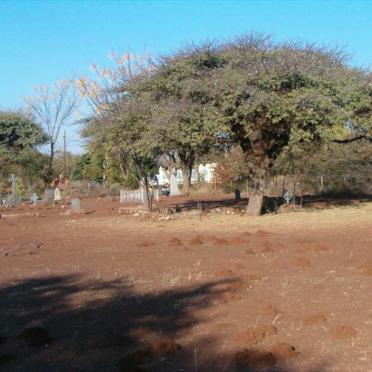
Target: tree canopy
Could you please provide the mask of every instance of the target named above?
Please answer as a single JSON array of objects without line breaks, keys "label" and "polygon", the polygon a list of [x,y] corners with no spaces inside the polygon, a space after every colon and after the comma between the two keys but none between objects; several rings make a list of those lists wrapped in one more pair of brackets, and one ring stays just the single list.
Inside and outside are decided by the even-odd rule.
[{"label": "tree canopy", "polygon": [[105,143],[128,166],[128,159],[144,175],[148,169],[147,165],[154,162],[161,154],[166,154],[182,167],[185,185],[190,176],[196,157],[205,155],[213,148],[239,145],[242,150],[250,173],[251,193],[247,209],[247,214],[256,215],[261,214],[267,178],[276,158],[285,150],[308,143],[315,144],[334,142],[344,143],[371,136],[372,85],[370,73],[349,67],[341,51],[307,44],[275,43],[265,36],[247,35],[230,42],[211,43],[185,48],[171,55],[162,57],[155,61],[150,59],[136,63],[128,57],[113,70],[100,70],[104,83],[83,84],[85,93],[96,103],[95,131],[90,133],[97,138],[104,133]]},{"label": "tree canopy", "polygon": [[1,177],[0,184],[0,193],[5,192],[7,187],[7,180],[10,173],[16,173],[22,178],[26,179],[32,183],[39,182],[44,173],[46,162],[46,158],[38,151],[37,146],[43,144],[46,138],[42,128],[26,115],[15,112],[0,112],[0,173]]},{"label": "tree canopy", "polygon": [[40,126],[38,125],[31,119],[24,114],[12,112],[0,112],[0,146],[7,149],[7,150],[18,151],[22,150],[26,148],[30,148],[45,142],[45,135]]}]

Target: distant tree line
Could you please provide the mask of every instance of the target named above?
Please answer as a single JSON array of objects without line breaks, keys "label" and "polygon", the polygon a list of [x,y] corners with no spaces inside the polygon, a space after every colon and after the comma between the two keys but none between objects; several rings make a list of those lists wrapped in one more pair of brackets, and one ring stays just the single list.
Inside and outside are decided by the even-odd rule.
[{"label": "distant tree line", "polygon": [[[225,189],[246,186],[250,193],[246,211],[250,215],[258,215],[262,212],[267,185],[272,177],[294,175],[303,183],[315,174],[325,174],[329,180],[348,166],[354,172],[367,173],[371,171],[372,111],[372,72],[350,67],[342,51],[308,44],[276,43],[268,37],[260,35],[246,35],[229,42],[214,42],[191,46],[155,59],[149,56],[139,57],[134,55],[114,56],[114,67],[108,68],[94,67],[97,77],[93,79],[81,78],[74,84],[72,80],[56,83],[52,88],[38,87],[32,97],[25,98],[26,112],[0,112],[0,192],[9,186],[8,177],[15,172],[26,185],[40,188],[60,173],[76,179],[87,179],[136,187],[141,184],[147,192],[146,202],[148,209],[152,207],[150,182],[159,165],[171,170],[175,168],[182,170],[184,195],[189,195],[192,170],[200,163],[212,160],[218,162],[215,183]],[[81,97],[90,105],[91,114],[82,121],[82,136],[87,139],[87,151],[82,157],[62,152],[55,147],[63,127],[74,120]],[[49,148],[48,152],[40,152],[40,145]],[[352,184],[345,175],[344,185]]]}]

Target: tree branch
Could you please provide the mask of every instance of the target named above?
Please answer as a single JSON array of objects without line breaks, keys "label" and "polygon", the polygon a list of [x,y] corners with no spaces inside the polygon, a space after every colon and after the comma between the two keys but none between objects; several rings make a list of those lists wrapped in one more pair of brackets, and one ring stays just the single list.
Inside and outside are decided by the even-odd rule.
[{"label": "tree branch", "polygon": [[338,139],[333,140],[332,142],[340,144],[352,143],[352,142],[360,140],[365,139],[371,142],[372,142],[372,137],[370,137],[366,135],[361,135],[359,136],[347,139],[338,140]]}]

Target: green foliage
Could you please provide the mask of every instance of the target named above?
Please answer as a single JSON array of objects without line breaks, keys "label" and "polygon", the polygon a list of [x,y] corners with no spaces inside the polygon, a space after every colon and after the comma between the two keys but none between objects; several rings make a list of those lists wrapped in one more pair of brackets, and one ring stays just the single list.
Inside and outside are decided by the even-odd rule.
[{"label": "green foliage", "polygon": [[62,175],[68,177],[70,180],[72,177],[72,175],[77,163],[80,159],[80,156],[78,155],[73,154],[67,151],[66,154],[66,171],[65,168],[65,155],[63,151],[59,150],[58,149],[55,153],[53,164],[53,174],[56,176]]},{"label": "green foliage", "polygon": [[43,186],[43,177],[47,164],[47,158],[37,150],[37,146],[45,142],[45,136],[41,128],[25,115],[19,113],[7,112],[0,112],[0,194],[5,194],[10,192],[9,176],[13,173],[17,175],[17,190],[23,195],[30,188],[38,190]]},{"label": "green foliage", "polygon": [[9,151],[17,152],[27,148],[32,148],[40,144],[44,143],[46,139],[41,127],[36,124],[29,118],[21,113],[7,112],[0,112],[0,146],[3,147]]},{"label": "green foliage", "polygon": [[75,167],[73,171],[73,180],[81,180],[86,179],[99,182],[103,182],[104,171],[103,164],[103,160],[99,158],[99,154],[95,153],[92,154],[88,153],[84,153],[80,158]]}]

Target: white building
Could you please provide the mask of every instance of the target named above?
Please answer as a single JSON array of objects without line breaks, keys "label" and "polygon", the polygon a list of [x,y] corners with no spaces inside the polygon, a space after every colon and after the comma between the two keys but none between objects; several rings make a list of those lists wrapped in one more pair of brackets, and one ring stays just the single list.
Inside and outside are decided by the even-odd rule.
[{"label": "white building", "polygon": [[[198,168],[199,172],[200,182],[211,183],[213,179],[214,170],[216,166],[216,163],[209,163],[205,164],[200,164]],[[170,180],[169,179],[170,176],[166,169],[162,167],[159,168],[159,173],[156,175],[159,185],[164,185],[169,184]],[[178,169],[176,172],[176,176],[178,184],[182,184],[183,180],[182,175],[182,170]],[[191,178],[191,183],[197,182],[197,172],[193,168]]]}]

